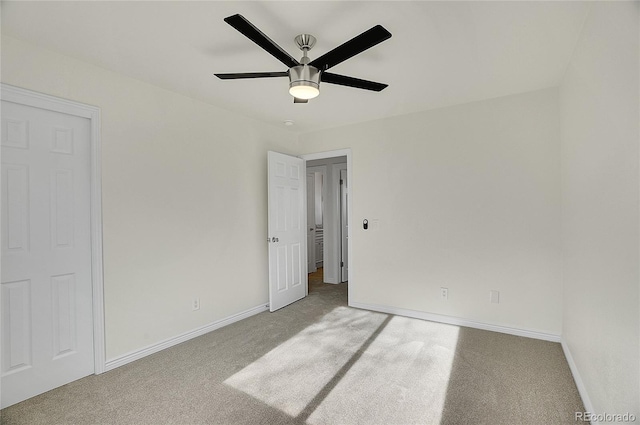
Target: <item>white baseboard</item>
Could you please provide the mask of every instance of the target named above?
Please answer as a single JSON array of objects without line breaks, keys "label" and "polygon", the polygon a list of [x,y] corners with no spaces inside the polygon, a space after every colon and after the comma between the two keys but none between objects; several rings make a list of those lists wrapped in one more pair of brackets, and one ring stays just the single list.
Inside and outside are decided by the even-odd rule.
[{"label": "white baseboard", "polygon": [[268,304],[262,304],[242,312],[232,315],[209,324],[184,333],[138,350],[133,351],[118,357],[108,360],[105,365],[105,371],[111,370],[165,349],[178,344],[231,324],[267,310],[269,309]]},{"label": "white baseboard", "polygon": [[354,302],[350,302],[349,306],[362,309],[419,319],[442,323],[491,331],[513,335],[555,342],[561,342],[561,336],[559,335],[527,330],[496,325],[455,317],[413,310],[394,307],[369,304]]},{"label": "white baseboard", "polygon": [[[565,340],[562,340],[561,343],[566,359],[568,363],[575,382],[580,396],[584,405],[586,412],[594,413],[595,411],[592,404],[585,386],[574,360],[568,345]],[[592,425],[596,425],[600,422],[594,421],[591,422]]]}]

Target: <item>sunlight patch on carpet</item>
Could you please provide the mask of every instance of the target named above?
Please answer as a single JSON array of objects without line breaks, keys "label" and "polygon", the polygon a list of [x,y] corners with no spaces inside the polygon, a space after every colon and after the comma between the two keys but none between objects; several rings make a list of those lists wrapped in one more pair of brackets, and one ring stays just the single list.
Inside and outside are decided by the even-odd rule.
[{"label": "sunlight patch on carpet", "polygon": [[389,315],[344,307],[337,307],[316,323],[308,327],[229,378],[224,383],[294,417],[298,416],[304,410],[381,325]]},{"label": "sunlight patch on carpet", "polygon": [[[358,424],[390,423],[407,424],[411,423],[436,424],[440,423],[456,348],[459,328],[455,326],[408,318],[395,316],[382,331],[308,419],[307,423],[315,425],[342,423]],[[367,406],[363,409],[354,409],[353,406]]]}]

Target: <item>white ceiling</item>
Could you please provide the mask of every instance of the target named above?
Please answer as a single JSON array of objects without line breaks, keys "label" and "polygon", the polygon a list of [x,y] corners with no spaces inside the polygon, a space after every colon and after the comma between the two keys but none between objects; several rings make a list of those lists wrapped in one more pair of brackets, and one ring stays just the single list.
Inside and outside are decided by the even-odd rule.
[{"label": "white ceiling", "polygon": [[[304,132],[529,91],[558,85],[571,56],[589,7],[589,2],[491,2],[303,1],[221,2],[217,1],[123,2],[12,2],[2,1],[2,33],[37,44],[103,67],[274,125],[293,120],[291,131]],[[288,78],[276,78],[226,81],[214,77],[213,73],[271,71],[286,71],[285,66],[224,22],[222,18],[237,13],[241,14],[297,59],[301,55],[292,38],[302,32],[312,34],[319,40],[309,55],[313,59],[377,24],[381,24],[393,34],[392,38],[332,68],[331,72],[390,84],[388,88],[379,93],[328,84],[321,85],[321,95],[307,104],[293,104],[288,92]]]}]

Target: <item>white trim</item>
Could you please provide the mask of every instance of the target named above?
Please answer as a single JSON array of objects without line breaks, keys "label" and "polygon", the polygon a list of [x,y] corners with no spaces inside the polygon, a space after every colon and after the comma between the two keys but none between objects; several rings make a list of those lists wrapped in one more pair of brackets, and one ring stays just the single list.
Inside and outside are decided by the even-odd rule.
[{"label": "white trim", "polygon": [[[347,177],[351,188],[353,188],[352,165],[352,151],[350,147],[343,149],[321,152],[300,155],[300,158],[304,159],[307,161],[331,158],[342,156],[346,156],[347,160]],[[348,293],[348,304],[351,305],[352,293],[352,288],[356,283],[354,276],[353,243],[348,244],[349,271],[348,282],[349,280]],[[347,200],[348,216],[348,223],[354,223],[353,218],[353,190],[352,190]],[[348,240],[353,242],[353,226],[348,226]]]},{"label": "white trim", "polygon": [[92,119],[95,113],[101,110],[97,107],[84,104],[40,93],[17,87],[4,83],[0,83],[2,91],[2,100],[25,105],[67,114]]},{"label": "white trim", "polygon": [[351,148],[343,149],[315,153],[305,154],[299,155],[299,157],[308,161],[314,160],[331,158],[343,156],[347,156],[348,159],[351,154]]},{"label": "white trim", "polygon": [[103,246],[102,211],[102,178],[101,137],[101,130],[100,109],[92,113],[91,122],[92,143],[91,156],[91,225],[92,259],[93,301],[94,348],[95,375],[105,372],[106,351],[105,330],[104,295]]},{"label": "white trim", "polygon": [[[342,219],[342,205],[343,207],[342,198],[341,171],[345,170],[348,174],[347,165],[342,163],[332,165],[332,170],[334,174],[333,182],[338,184],[335,193],[335,213],[339,223],[336,240],[337,244],[337,251],[340,255],[336,267],[337,265],[336,283],[348,282],[348,270],[347,273],[347,279],[343,281],[342,250],[343,246],[342,231],[343,220]],[[347,234],[347,249],[349,246]],[[348,251],[347,254],[347,267],[348,263]],[[347,176],[345,178],[349,184]],[[347,232],[349,228],[347,224]]]},{"label": "white trim", "polygon": [[[561,344],[564,354],[571,371],[572,375],[586,411],[587,412],[595,413],[595,411],[592,404],[586,388],[574,360],[568,345],[565,339],[563,337]],[[591,424],[594,425],[598,424],[600,422],[592,421]]]},{"label": "white trim", "polygon": [[160,351],[173,346],[197,337],[252,316],[265,311],[269,311],[269,305],[265,303],[249,309],[243,312],[232,315],[195,329],[138,350],[133,351],[118,357],[108,360],[105,366],[105,371],[111,370]]},{"label": "white trim", "polygon": [[548,341],[555,342],[561,342],[561,335],[552,334],[497,325],[474,321],[467,319],[413,310],[394,307],[377,305],[355,302],[349,302],[349,306],[356,308],[391,314],[441,323],[467,327],[484,330],[519,336]]},{"label": "white trim", "polygon": [[0,96],[2,100],[89,119],[91,123],[91,183],[90,205],[91,217],[91,254],[93,306],[94,374],[104,373],[105,357],[105,341],[103,277],[101,184],[101,126],[100,122],[101,116],[100,108],[12,86],[4,83],[0,83]]}]

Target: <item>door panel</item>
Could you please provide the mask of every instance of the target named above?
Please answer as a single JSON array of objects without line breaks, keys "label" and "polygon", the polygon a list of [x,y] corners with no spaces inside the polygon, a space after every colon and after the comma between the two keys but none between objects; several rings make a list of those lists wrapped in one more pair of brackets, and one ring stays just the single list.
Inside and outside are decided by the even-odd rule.
[{"label": "door panel", "polygon": [[307,278],[306,267],[307,256],[305,243],[306,239],[305,214],[306,192],[304,166],[304,160],[294,157],[274,152],[268,152],[268,180],[269,272],[269,284],[270,310],[274,311],[300,299],[306,295]]},{"label": "door panel", "polygon": [[2,324],[0,328],[2,347],[2,408],[90,374],[94,372],[90,221],[90,123],[88,119],[9,102],[2,100],[2,274],[1,279],[2,301]]}]

